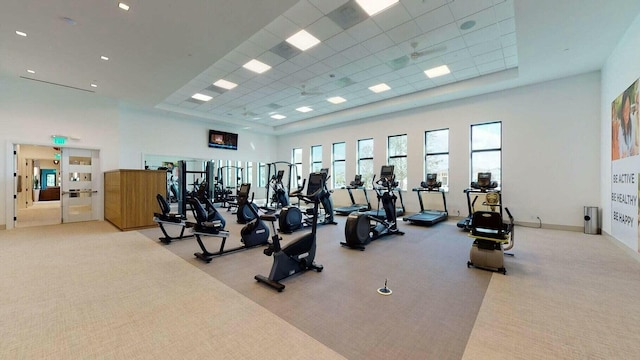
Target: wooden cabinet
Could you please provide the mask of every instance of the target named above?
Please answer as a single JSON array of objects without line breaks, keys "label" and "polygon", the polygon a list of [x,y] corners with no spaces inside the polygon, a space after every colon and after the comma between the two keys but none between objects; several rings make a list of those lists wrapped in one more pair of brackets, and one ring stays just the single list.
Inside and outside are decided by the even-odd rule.
[{"label": "wooden cabinet", "polygon": [[151,170],[133,170],[122,169],[104,172],[104,213],[105,219],[122,230],[128,230],[156,226],[153,220],[154,212],[160,211],[156,198],[157,194],[166,195],[166,172]]}]

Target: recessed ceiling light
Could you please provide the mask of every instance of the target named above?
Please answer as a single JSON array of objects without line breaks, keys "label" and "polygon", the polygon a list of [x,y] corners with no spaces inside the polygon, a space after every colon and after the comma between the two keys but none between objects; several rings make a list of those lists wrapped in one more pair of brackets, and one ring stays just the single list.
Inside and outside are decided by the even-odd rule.
[{"label": "recessed ceiling light", "polygon": [[24,32],[16,30],[15,33],[18,35],[25,37],[28,35]]},{"label": "recessed ceiling light", "polygon": [[221,79],[212,84],[214,85],[224,89],[230,90],[236,87],[237,85],[238,84],[222,79]]},{"label": "recessed ceiling light", "polygon": [[433,68],[424,71],[427,77],[432,78],[445,75],[450,73],[450,70],[447,65],[444,65]]},{"label": "recessed ceiling light", "polygon": [[279,120],[286,118],[286,116],[279,114],[274,114],[276,115],[272,115],[271,118]]},{"label": "recessed ceiling light", "polygon": [[399,2],[399,0],[355,0],[369,16],[373,16],[379,13],[393,5]]},{"label": "recessed ceiling light", "polygon": [[119,8],[123,10],[128,11],[130,8],[130,6],[124,3],[120,2],[119,1],[118,6]]},{"label": "recessed ceiling light", "polygon": [[97,84],[93,83],[91,83],[90,86],[94,88],[97,88],[99,86]]},{"label": "recessed ceiling light", "polygon": [[35,74],[35,71],[30,69],[27,69],[27,72],[31,74]]},{"label": "recessed ceiling light", "polygon": [[99,57],[103,60],[108,61],[109,59],[109,57],[105,56],[103,56]]},{"label": "recessed ceiling light", "polygon": [[206,102],[211,100],[212,98],[213,97],[204,94],[198,93],[197,93],[192,96],[193,100],[194,99]]},{"label": "recessed ceiling light", "polygon": [[347,101],[343,98],[339,96],[335,96],[337,97],[331,97],[326,100],[334,104],[339,104]]},{"label": "recessed ceiling light", "polygon": [[370,90],[375,93],[378,93],[386,91],[391,89],[388,85],[384,83],[380,83],[380,84],[369,87],[369,91]]},{"label": "recessed ceiling light", "polygon": [[313,111],[313,109],[309,107],[305,106],[301,107],[300,107],[296,109],[297,111],[305,113],[308,112]]},{"label": "recessed ceiling light", "polygon": [[243,65],[243,67],[247,69],[257,73],[260,74],[265,72],[271,68],[272,67],[259,61],[255,59],[252,59],[252,60]]},{"label": "recessed ceiling light", "polygon": [[315,37],[306,31],[302,30],[287,39],[285,41],[294,46],[303,51],[304,51],[320,43],[320,40]]}]

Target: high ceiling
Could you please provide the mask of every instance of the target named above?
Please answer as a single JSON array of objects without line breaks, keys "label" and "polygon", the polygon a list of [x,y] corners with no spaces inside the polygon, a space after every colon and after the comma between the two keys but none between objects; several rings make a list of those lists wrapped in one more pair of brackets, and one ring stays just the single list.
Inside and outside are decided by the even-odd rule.
[{"label": "high ceiling", "polygon": [[[127,12],[119,8],[117,1],[73,1],[5,0],[0,15],[0,76],[42,82],[114,98],[136,107],[152,107],[234,127],[272,134],[284,134],[436,103],[600,69],[624,32],[640,11],[640,2],[633,0],[599,1],[595,0],[531,1],[499,0],[403,0],[372,16],[368,15],[356,0],[208,0],[123,0],[131,7]],[[321,42],[303,52],[285,40],[303,29]],[[272,67],[259,75],[243,66],[254,58]],[[451,73],[430,79],[423,71],[446,64]],[[221,79],[238,85],[229,91],[212,84]],[[376,94],[368,88],[382,82],[391,89]],[[196,93],[210,96],[212,100],[202,101],[191,98]],[[332,97],[341,97],[347,101],[336,105],[326,100]],[[307,106],[308,113],[295,110]],[[272,115],[284,115],[283,119],[273,119]]]}]

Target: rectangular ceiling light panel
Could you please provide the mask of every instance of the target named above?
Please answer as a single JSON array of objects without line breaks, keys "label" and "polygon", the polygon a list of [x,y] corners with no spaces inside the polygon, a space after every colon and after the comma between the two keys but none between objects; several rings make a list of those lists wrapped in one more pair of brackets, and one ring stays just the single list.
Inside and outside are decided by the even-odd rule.
[{"label": "rectangular ceiling light panel", "polygon": [[287,42],[301,50],[304,51],[320,43],[320,40],[315,37],[306,31],[302,30],[297,33],[286,39]]},{"label": "rectangular ceiling light panel", "polygon": [[339,104],[347,101],[343,98],[339,96],[335,96],[337,97],[331,97],[326,100],[334,104]]},{"label": "rectangular ceiling light panel", "polygon": [[300,107],[296,109],[298,111],[304,113],[308,112],[313,111],[313,109],[309,107],[305,106],[301,107]]},{"label": "rectangular ceiling light panel", "polygon": [[243,67],[251,71],[255,72],[259,74],[263,73],[271,69],[271,66],[270,66],[259,61],[255,59],[252,59],[252,60],[243,65]]},{"label": "rectangular ceiling light panel", "polygon": [[399,2],[399,0],[355,0],[369,16],[373,16],[379,13],[393,5]]},{"label": "rectangular ceiling light panel", "polygon": [[370,90],[375,93],[378,93],[386,91],[391,89],[387,84],[383,83],[369,87],[369,91]]},{"label": "rectangular ceiling light panel", "polygon": [[450,70],[447,65],[444,65],[433,68],[424,71],[427,77],[432,78],[433,78],[449,74]]},{"label": "rectangular ceiling light panel", "polygon": [[222,79],[219,80],[212,84],[219,87],[220,87],[224,89],[230,90],[236,87],[237,85],[238,84]]},{"label": "rectangular ceiling light panel", "polygon": [[204,101],[206,102],[211,100],[212,98],[213,97],[204,94],[198,93],[197,93],[193,95],[192,98],[197,100]]}]

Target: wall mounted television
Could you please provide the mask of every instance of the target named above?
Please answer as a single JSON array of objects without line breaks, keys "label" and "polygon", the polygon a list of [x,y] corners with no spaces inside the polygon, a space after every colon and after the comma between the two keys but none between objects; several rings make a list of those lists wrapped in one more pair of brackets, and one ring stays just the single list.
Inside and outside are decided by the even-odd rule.
[{"label": "wall mounted television", "polygon": [[238,134],[225,132],[214,130],[209,130],[208,146],[211,148],[217,148],[226,149],[237,150],[238,138]]}]

